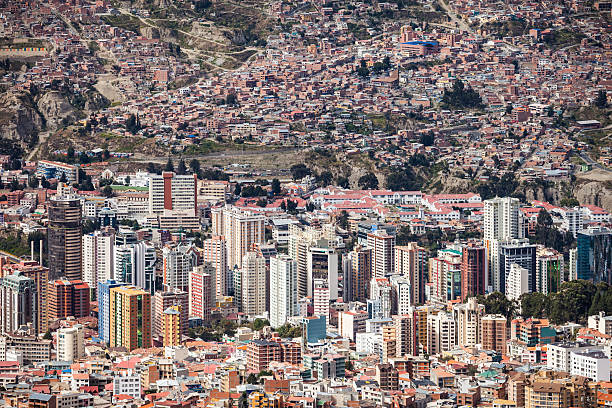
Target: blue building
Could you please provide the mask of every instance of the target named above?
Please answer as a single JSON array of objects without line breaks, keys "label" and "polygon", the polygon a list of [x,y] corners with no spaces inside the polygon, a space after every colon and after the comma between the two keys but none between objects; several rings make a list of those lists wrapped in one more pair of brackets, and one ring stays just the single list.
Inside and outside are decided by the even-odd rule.
[{"label": "blue building", "polygon": [[591,280],[595,282],[606,282],[612,285],[612,231],[608,229],[602,228],[600,229],[579,231],[577,235],[577,255],[576,270],[578,279]]},{"label": "blue building", "polygon": [[98,282],[97,294],[98,298],[98,325],[99,337],[103,342],[108,343],[110,342],[110,289],[116,287],[123,286],[126,284],[113,280],[108,280],[105,282]]},{"label": "blue building", "polygon": [[326,316],[312,316],[310,317],[304,317],[302,321],[303,336],[307,343],[316,343],[326,338],[327,337],[326,328]]}]

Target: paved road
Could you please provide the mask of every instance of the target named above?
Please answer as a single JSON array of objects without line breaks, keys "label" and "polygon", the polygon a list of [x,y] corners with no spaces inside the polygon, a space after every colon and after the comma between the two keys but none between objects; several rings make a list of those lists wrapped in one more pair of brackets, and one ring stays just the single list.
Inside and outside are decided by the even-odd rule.
[{"label": "paved road", "polygon": [[612,170],[602,165],[594,160],[589,156],[586,153],[582,152],[581,154],[580,152],[580,157],[587,163],[593,166],[594,167],[612,174]]}]

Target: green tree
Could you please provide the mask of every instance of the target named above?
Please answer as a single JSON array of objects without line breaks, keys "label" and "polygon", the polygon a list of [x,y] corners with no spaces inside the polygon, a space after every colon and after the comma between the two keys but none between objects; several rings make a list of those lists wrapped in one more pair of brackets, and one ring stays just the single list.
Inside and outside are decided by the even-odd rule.
[{"label": "green tree", "polygon": [[258,331],[265,327],[270,325],[269,321],[266,319],[256,318],[253,323],[253,330]]},{"label": "green tree", "polygon": [[378,179],[374,173],[370,172],[369,172],[359,178],[358,183],[359,187],[362,189],[366,190],[377,189],[379,185],[378,183]]},{"label": "green tree", "polygon": [[506,317],[508,321],[512,319],[515,314],[517,308],[517,304],[513,301],[509,300],[503,293],[497,291],[485,296],[481,295],[477,295],[478,303],[485,305],[485,312],[488,314],[500,314]]},{"label": "green tree", "polygon": [[102,193],[105,197],[112,197],[114,194],[113,189],[109,186],[108,185],[103,188]]},{"label": "green tree", "polygon": [[329,185],[332,181],[333,180],[333,176],[331,172],[327,171],[323,171],[319,176],[318,178],[321,185],[322,186],[324,187]]},{"label": "green tree", "polygon": [[466,87],[461,80],[458,79],[454,81],[452,88],[446,88],[443,95],[442,102],[445,105],[450,108],[462,109],[465,108],[483,108],[482,99],[478,93],[470,87]]},{"label": "green tree", "polygon": [[274,196],[279,195],[281,192],[281,186],[280,182],[278,178],[274,178],[272,181],[271,186],[271,191]]},{"label": "green tree", "polygon": [[185,159],[181,158],[177,167],[177,174],[180,175],[185,175],[187,171],[186,165],[184,160]]},{"label": "green tree", "polygon": [[172,159],[169,157],[167,162],[164,168],[164,171],[169,172],[174,172],[174,167]]},{"label": "green tree", "polygon": [[422,134],[420,138],[420,143],[421,143],[425,146],[431,146],[434,144],[435,138],[433,131],[429,131],[427,132]]},{"label": "green tree", "polygon": [[290,170],[293,180],[300,180],[305,177],[311,174],[311,171],[305,164],[301,163],[300,164],[296,164],[291,167]]},{"label": "green tree", "polygon": [[195,174],[199,174],[201,169],[200,162],[196,159],[195,158],[191,160],[189,164],[190,170]]},{"label": "green tree", "polygon": [[33,189],[38,187],[39,181],[37,177],[33,176],[31,176],[30,178],[29,176],[28,184],[30,188],[34,188]]},{"label": "green tree", "polygon": [[519,299],[521,306],[521,315],[525,318],[543,318],[548,315],[549,303],[549,299],[545,294],[537,292],[531,293],[526,293],[522,295]]},{"label": "green tree", "polygon": [[248,375],[246,382],[253,385],[258,384],[259,381],[258,380],[257,376],[253,373],[252,373]]},{"label": "green tree", "polygon": [[553,324],[562,324],[568,322],[573,322],[584,323],[591,308],[597,288],[592,282],[583,280],[576,280],[563,283],[559,292],[550,294],[549,297],[550,307],[549,318]]},{"label": "green tree", "polygon": [[338,225],[345,230],[348,229],[348,218],[349,218],[348,214],[346,210],[343,210],[340,214],[338,218]]},{"label": "green tree", "polygon": [[600,90],[594,102],[595,106],[596,106],[601,109],[606,109],[608,105],[607,100],[607,95],[606,90]]}]

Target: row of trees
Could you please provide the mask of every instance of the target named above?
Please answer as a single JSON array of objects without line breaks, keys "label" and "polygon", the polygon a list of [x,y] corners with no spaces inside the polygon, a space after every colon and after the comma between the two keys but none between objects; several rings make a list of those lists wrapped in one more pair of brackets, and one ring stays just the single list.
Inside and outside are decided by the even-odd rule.
[{"label": "row of trees", "polygon": [[478,302],[484,305],[487,314],[502,314],[509,320],[517,316],[528,318],[547,318],[554,324],[561,324],[569,322],[575,322],[582,323],[586,322],[588,316],[596,314],[603,310],[607,314],[612,313],[612,286],[604,282],[595,284],[590,281],[577,280],[563,283],[558,293],[545,294],[536,292],[523,294],[518,301],[510,300],[500,292],[494,292],[486,296],[481,295],[477,296]]}]

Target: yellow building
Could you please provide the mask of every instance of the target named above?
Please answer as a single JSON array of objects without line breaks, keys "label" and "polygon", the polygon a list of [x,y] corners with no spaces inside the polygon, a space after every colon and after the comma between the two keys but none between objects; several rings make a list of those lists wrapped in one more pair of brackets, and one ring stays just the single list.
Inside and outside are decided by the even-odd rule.
[{"label": "yellow building", "polygon": [[180,345],[181,339],[181,321],[180,317],[181,311],[181,305],[176,305],[166,309],[163,313],[163,321],[162,325],[163,329],[163,342],[164,346],[176,346]]},{"label": "yellow building", "polygon": [[110,289],[110,347],[124,347],[130,351],[139,348],[148,348],[152,346],[151,331],[151,298],[150,293],[134,286],[123,286]]}]

